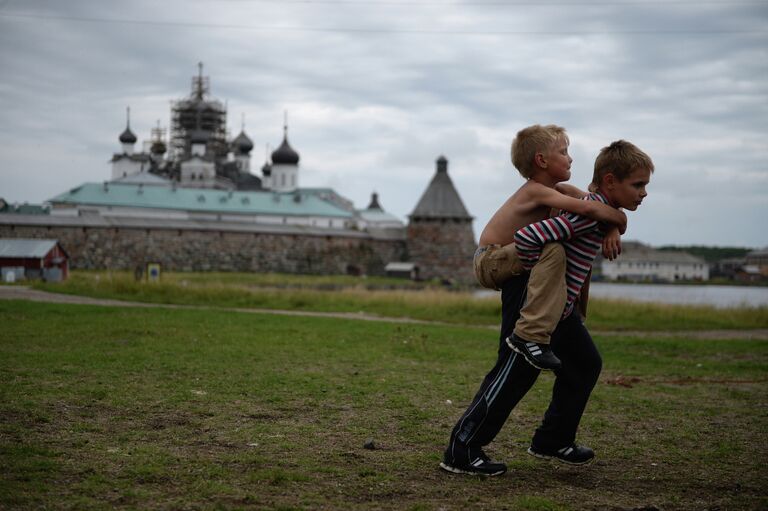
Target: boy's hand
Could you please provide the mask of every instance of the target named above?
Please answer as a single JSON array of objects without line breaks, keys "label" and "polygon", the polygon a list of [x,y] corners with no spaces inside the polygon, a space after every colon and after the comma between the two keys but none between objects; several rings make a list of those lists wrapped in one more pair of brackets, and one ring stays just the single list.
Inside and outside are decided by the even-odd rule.
[{"label": "boy's hand", "polygon": [[611,225],[609,226],[618,228],[619,234],[624,234],[627,227],[627,215],[622,211],[606,204],[604,204],[598,201],[590,201],[591,205],[594,209],[594,218],[596,218],[600,221]]},{"label": "boy's hand", "polygon": [[602,244],[602,252],[604,257],[610,261],[616,259],[621,252],[621,240],[618,228],[614,227],[607,232]]}]

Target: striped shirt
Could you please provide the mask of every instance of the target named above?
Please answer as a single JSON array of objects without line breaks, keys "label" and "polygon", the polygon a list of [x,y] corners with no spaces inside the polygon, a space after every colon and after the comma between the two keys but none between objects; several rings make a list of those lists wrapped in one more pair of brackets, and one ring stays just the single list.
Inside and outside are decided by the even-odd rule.
[{"label": "striped shirt", "polygon": [[[574,304],[591,269],[595,258],[601,247],[605,232],[600,222],[569,212],[561,211],[560,215],[531,224],[516,232],[514,241],[518,256],[524,268],[529,271],[537,262],[546,243],[555,242],[562,242],[566,255],[566,273],[567,299],[563,317],[567,317],[573,309]],[[599,193],[590,193],[583,200],[595,200],[608,204],[607,200]]]}]

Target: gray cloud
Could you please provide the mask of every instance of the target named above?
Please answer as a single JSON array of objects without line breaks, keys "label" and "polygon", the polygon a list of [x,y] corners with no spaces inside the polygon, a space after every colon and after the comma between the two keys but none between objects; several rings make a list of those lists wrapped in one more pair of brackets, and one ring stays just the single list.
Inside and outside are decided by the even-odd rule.
[{"label": "gray cloud", "polygon": [[630,216],[629,237],[652,243],[768,245],[768,234],[759,225],[768,212],[768,30],[768,6],[753,2],[645,2],[619,3],[567,2],[508,5],[469,2],[445,5],[416,1],[410,4],[235,1],[103,2],[72,0],[67,2],[3,3],[0,16],[0,194],[5,200],[40,202],[85,181],[101,181],[109,177],[108,161],[125,124],[125,106],[131,105],[133,131],[145,139],[158,120],[168,126],[170,101],[186,96],[198,61],[204,61],[214,96],[228,103],[230,131],[239,132],[242,114],[255,145],[254,158],[260,165],[267,144],[275,147],[281,140],[283,112],[288,110],[291,142],[302,155],[302,184],[333,187],[364,207],[375,189],[383,205],[401,218],[410,213],[434,171],[434,158],[443,153],[449,158],[451,175],[475,221],[476,234],[502,201],[523,182],[509,162],[509,144],[516,131],[528,124],[552,122],[566,126],[571,134],[574,184],[586,187],[598,149],[617,138],[631,139],[652,156],[657,166],[646,205]]}]

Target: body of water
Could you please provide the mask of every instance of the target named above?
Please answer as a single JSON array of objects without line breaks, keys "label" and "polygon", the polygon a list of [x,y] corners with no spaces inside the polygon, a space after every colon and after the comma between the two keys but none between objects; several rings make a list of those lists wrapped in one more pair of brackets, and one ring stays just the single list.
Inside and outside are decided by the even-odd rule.
[{"label": "body of water", "polygon": [[[590,297],[610,299],[616,299],[646,302],[691,305],[708,305],[721,308],[732,307],[753,307],[768,306],[768,287],[723,286],[719,285],[683,285],[661,284],[631,284],[596,282],[592,282],[590,286]],[[497,292],[483,290],[479,292],[479,296],[491,296]]]},{"label": "body of water", "polygon": [[729,307],[751,307],[768,306],[768,287],[725,286],[719,285],[683,285],[661,284],[629,284],[597,282],[590,284],[590,296],[609,299],[624,299],[636,301],[675,304],[700,305],[710,305],[722,308]]}]

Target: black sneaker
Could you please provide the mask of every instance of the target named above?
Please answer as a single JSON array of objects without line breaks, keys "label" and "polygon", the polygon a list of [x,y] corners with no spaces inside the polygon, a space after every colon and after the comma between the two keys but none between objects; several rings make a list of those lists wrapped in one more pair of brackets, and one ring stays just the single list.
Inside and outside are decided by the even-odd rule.
[{"label": "black sneaker", "polygon": [[554,370],[562,368],[562,364],[559,358],[555,356],[548,344],[542,344],[526,341],[513,334],[506,339],[508,346],[516,352],[522,355],[528,363],[541,370]]},{"label": "black sneaker", "polygon": [[588,447],[572,444],[572,445],[553,450],[546,450],[540,449],[532,445],[528,448],[528,453],[533,456],[545,459],[554,459],[565,464],[576,465],[584,465],[589,464],[594,461],[595,457],[594,451]]},{"label": "black sneaker", "polygon": [[504,474],[507,470],[507,466],[503,463],[491,461],[486,454],[479,450],[479,454],[470,462],[463,464],[448,461],[447,457],[440,463],[439,467],[444,470],[451,473],[476,475],[495,476]]}]

